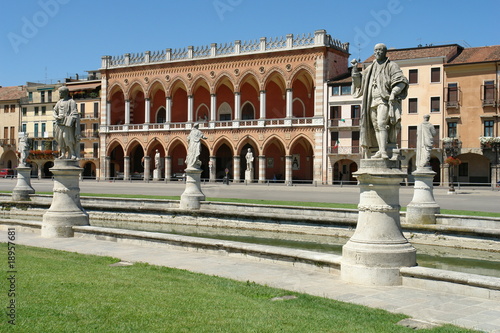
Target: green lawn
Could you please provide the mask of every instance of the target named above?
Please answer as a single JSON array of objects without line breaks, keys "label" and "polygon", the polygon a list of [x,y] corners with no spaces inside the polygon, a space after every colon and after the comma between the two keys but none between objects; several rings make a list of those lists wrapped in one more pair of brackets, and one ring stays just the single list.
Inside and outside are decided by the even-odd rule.
[{"label": "green lawn", "polygon": [[[406,316],[383,311],[263,286],[250,282],[245,283],[174,269],[141,264],[123,267],[110,267],[117,259],[93,256],[17,245],[16,250],[17,276],[16,285],[17,320],[15,329],[3,318],[0,324],[0,332],[193,332],[375,332],[411,332],[414,330],[394,325]],[[468,332],[452,326],[445,326],[431,330],[433,332]],[[272,297],[295,295],[296,299],[280,301],[271,301]],[[3,305],[7,304],[7,285],[2,283]]]}]

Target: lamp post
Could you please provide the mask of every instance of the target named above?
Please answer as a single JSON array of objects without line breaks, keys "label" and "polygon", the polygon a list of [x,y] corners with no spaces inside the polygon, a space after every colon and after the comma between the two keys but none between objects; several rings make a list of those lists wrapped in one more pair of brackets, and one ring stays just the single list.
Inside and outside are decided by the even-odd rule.
[{"label": "lamp post", "polygon": [[462,143],[461,141],[455,138],[447,138],[443,140],[443,146],[447,157],[445,161],[449,164],[449,193],[455,193],[454,182],[454,171],[455,165],[460,164],[460,160],[456,158],[460,149],[461,149]]}]

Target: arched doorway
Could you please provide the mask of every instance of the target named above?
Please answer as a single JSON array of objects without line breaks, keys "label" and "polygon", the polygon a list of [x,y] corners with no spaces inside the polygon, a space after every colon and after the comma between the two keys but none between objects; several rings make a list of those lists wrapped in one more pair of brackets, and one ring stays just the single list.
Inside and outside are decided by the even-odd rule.
[{"label": "arched doorway", "polygon": [[224,169],[228,169],[229,173],[229,178],[233,178],[233,169],[232,165],[233,159],[233,154],[231,148],[224,142],[217,150],[215,155],[216,159],[216,179],[222,179],[226,174]]},{"label": "arched doorway", "polygon": [[45,178],[51,178],[53,175],[51,171],[49,169],[53,167],[54,165],[55,164],[51,161],[47,161],[43,166],[43,173],[42,177]]},{"label": "arched doorway", "polygon": [[137,143],[130,151],[130,177],[133,179],[142,179],[144,175],[144,151],[142,147],[138,144]]},{"label": "arched doorway", "polygon": [[162,105],[157,111],[155,119],[155,123],[161,124],[166,122],[166,111],[164,107]]},{"label": "arched doorway", "polygon": [[114,178],[118,176],[118,172],[123,174],[124,168],[124,152],[122,147],[118,144],[111,150],[111,151],[109,155],[110,157],[110,164],[109,177],[110,177]]},{"label": "arched doorway", "polygon": [[277,182],[284,182],[285,178],[285,151],[284,147],[282,143],[276,139],[268,143],[264,150],[264,154],[266,158],[266,165],[265,178],[270,179]]},{"label": "arched doorway", "polygon": [[293,144],[291,151],[292,161],[292,181],[308,182],[312,182],[313,178],[313,150],[311,145],[305,138],[301,138]]},{"label": "arched doorway", "polygon": [[255,119],[255,109],[253,105],[249,102],[246,102],[243,107],[242,110],[242,116],[241,114],[242,120],[251,120]]},{"label": "arched doorway", "polygon": [[95,169],[96,170],[95,164],[91,162],[86,162],[83,168],[84,169],[83,172],[82,176],[85,178],[90,179],[95,179],[96,175]]},{"label": "arched doorway", "polygon": [[356,185],[358,180],[352,174],[357,171],[358,167],[357,163],[349,159],[342,159],[334,163],[334,181],[346,183]]}]

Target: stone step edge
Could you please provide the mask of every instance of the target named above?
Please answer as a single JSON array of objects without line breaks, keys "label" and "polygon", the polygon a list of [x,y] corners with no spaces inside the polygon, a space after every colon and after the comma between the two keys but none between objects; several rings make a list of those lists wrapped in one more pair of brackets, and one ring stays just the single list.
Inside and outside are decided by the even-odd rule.
[{"label": "stone step edge", "polygon": [[324,266],[335,269],[340,269],[341,256],[325,253],[266,245],[252,244],[240,242],[188,236],[154,232],[127,230],[112,228],[85,226],[75,226],[73,229],[75,233],[75,237],[82,237],[90,235],[104,237],[126,240],[140,240],[177,246],[219,251],[249,255],[264,258],[269,258],[289,262],[297,262],[315,265],[319,267]]}]

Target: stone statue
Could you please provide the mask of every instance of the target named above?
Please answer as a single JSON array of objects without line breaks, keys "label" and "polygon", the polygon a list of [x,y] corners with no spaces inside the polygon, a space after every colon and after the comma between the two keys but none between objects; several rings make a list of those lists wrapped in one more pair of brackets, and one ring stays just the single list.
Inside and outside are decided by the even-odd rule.
[{"label": "stone statue", "polygon": [[428,115],[424,115],[424,121],[418,126],[417,131],[417,136],[416,159],[416,165],[417,169],[418,169],[430,166],[430,157],[434,142],[433,138],[436,134],[436,130],[434,126],[429,122],[430,115],[426,114]]},{"label": "stone statue", "polygon": [[161,167],[161,156],[158,150],[159,149],[156,149],[155,158],[154,156],[155,166],[154,164],[155,169],[160,169]]},{"label": "stone statue", "polygon": [[363,158],[368,158],[369,149],[373,147],[378,147],[378,151],[371,158],[381,158],[385,159],[389,158],[387,151],[387,145],[396,143],[397,139],[397,135],[400,128],[401,112],[401,100],[406,98],[408,87],[408,81],[397,64],[390,61],[387,57],[387,47],[383,44],[376,44],[374,50],[375,59],[361,74],[358,69],[356,60],[351,61],[352,66],[353,96],[356,98],[363,96],[362,103],[360,125],[360,145],[362,148]]},{"label": "stone statue", "polygon": [[251,148],[248,148],[246,156],[246,162],[247,166],[246,170],[249,171],[253,170],[253,165],[254,157]]},{"label": "stone statue", "polygon": [[194,124],[192,129],[190,133],[187,138],[188,142],[188,149],[187,153],[186,162],[187,168],[193,168],[200,169],[202,162],[198,159],[201,151],[201,139],[207,139],[199,129],[199,124]]},{"label": "stone statue", "polygon": [[22,166],[26,166],[26,161],[29,154],[30,146],[30,139],[29,139],[27,134],[25,133],[24,135],[19,137],[19,144],[20,156],[19,165]]},{"label": "stone statue", "polygon": [[53,116],[55,119],[55,130],[54,128],[55,139],[59,146],[60,152],[60,159],[65,158],[75,160],[77,159],[77,152],[79,151],[80,131],[80,117],[74,100],[69,97],[69,91],[67,87],[63,86],[59,88],[60,99],[56,104],[53,110]]}]

